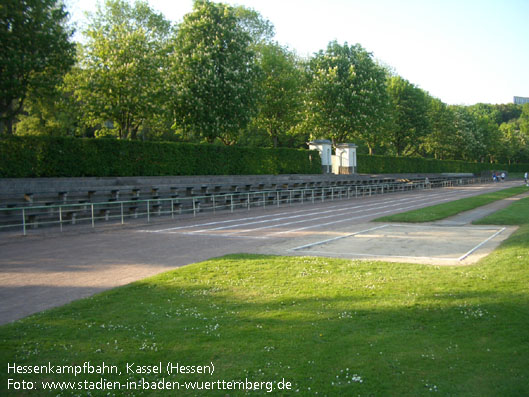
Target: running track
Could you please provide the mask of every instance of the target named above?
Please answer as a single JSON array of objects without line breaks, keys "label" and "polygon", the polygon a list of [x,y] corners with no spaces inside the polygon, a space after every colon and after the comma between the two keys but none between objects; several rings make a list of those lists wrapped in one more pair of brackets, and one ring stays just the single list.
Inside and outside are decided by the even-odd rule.
[{"label": "running track", "polygon": [[280,207],[204,215],[146,226],[103,229],[80,233],[67,233],[50,236],[30,236],[26,238],[5,238],[0,235],[0,296],[0,325],[43,310],[47,309],[152,275],[188,264],[231,253],[277,253],[277,247],[295,247],[349,230],[356,225],[360,227],[375,218],[497,190],[521,184],[517,182],[506,182],[497,184],[475,185],[419,191],[403,192],[376,196]]}]

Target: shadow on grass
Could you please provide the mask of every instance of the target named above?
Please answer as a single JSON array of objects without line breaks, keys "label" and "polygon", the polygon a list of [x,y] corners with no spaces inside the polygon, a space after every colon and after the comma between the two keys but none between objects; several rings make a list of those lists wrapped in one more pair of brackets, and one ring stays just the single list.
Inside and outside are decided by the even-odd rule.
[{"label": "shadow on grass", "polygon": [[[123,382],[130,380],[212,381],[223,380],[280,381],[283,377],[293,385],[292,393],[277,392],[273,395],[396,395],[423,395],[435,390],[444,395],[516,396],[529,394],[529,297],[524,287],[497,288],[485,277],[486,269],[439,269],[417,265],[381,265],[320,258],[287,258],[243,255],[219,258],[151,278],[55,309],[0,328],[1,364],[6,369],[9,362],[25,365],[80,365],[84,363],[116,365],[123,371],[121,375],[104,375],[105,379]],[[126,363],[144,365],[171,362],[186,365],[215,365],[215,375],[181,374],[125,374]],[[6,388],[8,378],[43,381],[72,380],[72,375],[7,374],[4,369],[0,383]],[[198,394],[211,396],[244,395],[243,391],[210,390]],[[100,380],[101,374],[84,374],[75,380]],[[197,395],[196,391],[179,390],[178,395]],[[270,395],[265,389],[250,395]],[[109,391],[95,391],[91,394],[104,395]],[[407,272],[420,274],[410,280]],[[13,395],[24,394],[11,390]]]}]

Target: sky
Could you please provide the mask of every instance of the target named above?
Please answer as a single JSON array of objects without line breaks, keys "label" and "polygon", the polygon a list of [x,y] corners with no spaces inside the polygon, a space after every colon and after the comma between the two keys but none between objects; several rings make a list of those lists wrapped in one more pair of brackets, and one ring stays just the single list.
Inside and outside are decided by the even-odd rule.
[{"label": "sky", "polygon": [[[341,44],[346,42],[351,45],[359,43],[379,61],[392,68],[394,72],[448,104],[471,105],[477,103],[512,103],[514,96],[529,97],[529,0],[234,0],[223,0],[226,4],[243,6],[256,10],[274,25],[276,34],[274,39],[304,57],[325,49],[330,41],[336,40]],[[180,23],[184,15],[192,11],[193,0],[147,0],[153,9],[164,14],[169,21]],[[82,26],[86,11],[95,11],[98,0],[67,0],[66,4],[74,22]]]}]

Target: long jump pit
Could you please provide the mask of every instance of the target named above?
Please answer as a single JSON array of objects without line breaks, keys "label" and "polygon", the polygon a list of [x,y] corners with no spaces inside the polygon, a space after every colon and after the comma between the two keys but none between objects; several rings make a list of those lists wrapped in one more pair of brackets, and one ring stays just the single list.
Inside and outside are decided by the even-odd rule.
[{"label": "long jump pit", "polygon": [[428,224],[388,224],[380,225],[366,224],[362,230],[342,233],[335,237],[316,241],[289,249],[290,253],[309,255],[398,262],[419,263],[439,265],[468,265],[476,262],[490,253],[517,228],[515,227],[489,226],[455,226]]}]

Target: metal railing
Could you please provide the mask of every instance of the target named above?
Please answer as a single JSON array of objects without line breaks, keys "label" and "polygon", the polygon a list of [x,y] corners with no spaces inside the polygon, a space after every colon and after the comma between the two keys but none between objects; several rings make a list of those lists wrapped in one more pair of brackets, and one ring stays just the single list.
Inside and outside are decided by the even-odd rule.
[{"label": "metal railing", "polygon": [[199,196],[143,199],[116,201],[71,203],[67,204],[32,205],[10,208],[0,208],[0,230],[21,230],[24,237],[31,230],[41,227],[58,225],[61,232],[66,225],[88,225],[95,229],[96,223],[107,222],[124,224],[135,219],[144,218],[149,222],[155,217],[169,217],[173,219],[177,217],[196,216],[201,213],[215,213],[219,211],[227,211],[232,212],[243,209],[279,207],[286,205],[312,203],[355,198],[418,189],[426,189],[481,182],[481,178],[454,179],[431,181],[409,181],[360,185],[349,185],[326,187],[225,193],[205,194]]}]

